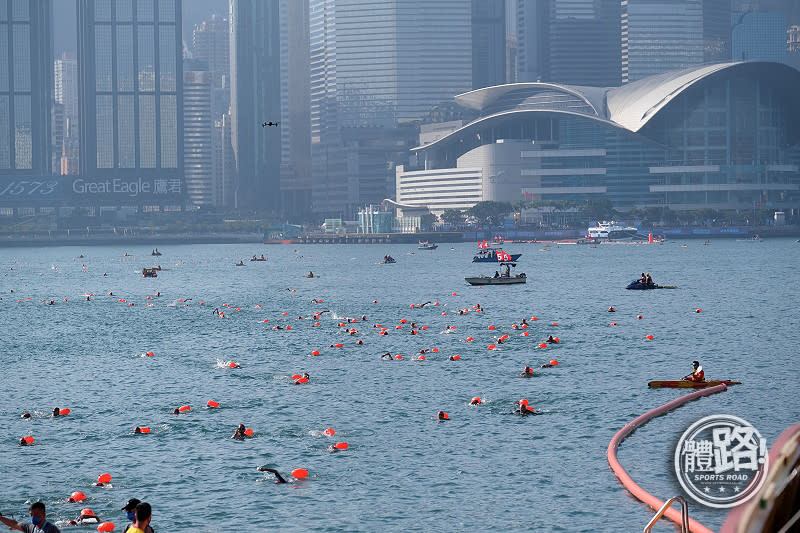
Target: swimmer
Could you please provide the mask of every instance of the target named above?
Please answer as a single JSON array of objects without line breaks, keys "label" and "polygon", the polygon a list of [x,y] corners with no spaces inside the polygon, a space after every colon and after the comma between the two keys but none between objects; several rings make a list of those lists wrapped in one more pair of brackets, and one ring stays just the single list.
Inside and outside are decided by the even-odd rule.
[{"label": "swimmer", "polygon": [[219,315],[220,311],[219,313],[219,309],[217,306],[212,312],[213,315]]},{"label": "swimmer", "polygon": [[546,342],[551,344],[560,342],[551,335],[549,335],[547,340],[546,341]]},{"label": "swimmer", "polygon": [[86,508],[82,510],[77,518],[68,522],[68,525],[75,526],[79,525],[92,524],[99,524],[100,520],[94,513],[91,509]]},{"label": "swimmer", "polygon": [[142,432],[140,427],[138,426],[137,426],[134,431],[135,434],[141,434]]},{"label": "swimmer", "polygon": [[451,355],[449,358],[450,361],[456,361],[460,359],[460,356],[455,355]]},{"label": "swimmer", "polygon": [[341,451],[333,444],[332,443],[327,449],[328,452],[335,453]]},{"label": "swimmer", "polygon": [[416,323],[414,322],[411,323],[411,328],[414,329],[418,329],[418,327]]},{"label": "swimmer", "polygon": [[419,354],[426,354],[432,351],[429,349],[421,349],[420,351],[419,349]]},{"label": "swimmer", "polygon": [[362,345],[364,344],[363,340],[360,340],[360,339],[356,341],[356,345]]},{"label": "swimmer", "polygon": [[390,352],[387,352],[383,354],[379,357],[383,360],[395,360]]},{"label": "swimmer", "polygon": [[[305,383],[306,382],[311,379],[310,378],[309,374],[307,372],[303,373],[303,374],[301,379],[305,379],[306,380]],[[300,379],[298,379],[293,382],[294,385],[303,384],[304,382],[301,382]]]},{"label": "swimmer", "polygon": [[524,372],[519,375],[522,377],[533,377],[534,373],[533,369],[529,366],[526,366],[523,371]]},{"label": "swimmer", "polygon": [[24,412],[21,416],[21,418],[25,419],[29,419],[31,418],[31,414],[28,412]]},{"label": "swimmer", "polygon": [[86,301],[90,301],[90,296],[87,295],[85,298]]},{"label": "swimmer", "polygon": [[367,321],[367,319],[366,315],[362,315],[361,320],[363,321]]},{"label": "swimmer", "polygon": [[22,437],[19,442],[19,445],[22,446],[27,446],[30,444],[24,439],[26,438]]},{"label": "swimmer", "polygon": [[521,416],[526,416],[532,414],[534,414],[534,409],[529,407],[528,405],[524,403],[518,402],[517,405],[517,409],[516,407],[515,413],[520,415]]},{"label": "swimmer", "polygon": [[449,417],[444,411],[440,410],[439,412],[438,410],[437,416],[438,420],[442,421],[445,420],[449,420]]},{"label": "swimmer", "polygon": [[422,308],[429,304],[431,304],[431,301],[428,301],[424,303],[419,305],[418,307]]},{"label": "swimmer", "polygon": [[179,408],[175,408],[172,413],[178,415],[180,414],[180,412]]},{"label": "swimmer", "polygon": [[262,466],[257,469],[259,471],[267,472],[271,473],[275,475],[275,484],[281,484],[288,483],[288,481],[283,478],[279,472],[275,469],[264,467]]},{"label": "swimmer", "polygon": [[60,415],[60,409],[57,407],[55,407],[52,412],[52,416],[55,417],[61,416]]},{"label": "swimmer", "polygon": [[240,440],[245,440],[246,437],[245,433],[246,429],[244,425],[245,424],[240,424],[237,428],[235,432],[231,437],[231,439]]},{"label": "swimmer", "polygon": [[480,398],[479,397],[475,397],[470,401],[470,405],[480,405],[482,402]]},{"label": "swimmer", "polygon": [[540,366],[540,368],[552,368],[556,366],[554,365],[549,363],[545,363]]}]

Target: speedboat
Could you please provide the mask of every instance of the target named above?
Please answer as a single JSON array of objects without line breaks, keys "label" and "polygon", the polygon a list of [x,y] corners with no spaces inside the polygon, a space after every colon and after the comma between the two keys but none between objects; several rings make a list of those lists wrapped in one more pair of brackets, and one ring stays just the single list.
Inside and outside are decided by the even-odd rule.
[{"label": "speedboat", "polygon": [[632,240],[638,237],[638,228],[630,226],[625,227],[613,221],[601,221],[597,225],[588,228],[587,238],[600,240],[611,241]]},{"label": "speedboat", "polygon": [[510,263],[501,263],[501,267],[504,267],[503,272],[492,277],[491,276],[468,277],[464,279],[471,285],[497,285],[520,284],[525,284],[527,279],[525,273],[521,273],[516,275],[510,275],[510,267],[517,265]]},{"label": "speedboat", "polygon": [[[479,249],[477,253],[473,258],[472,262],[486,262],[495,263],[499,261],[497,257],[498,253],[503,252],[503,249]],[[511,262],[516,262],[520,258],[522,254],[509,254]]]},{"label": "speedboat", "polygon": [[426,240],[424,243],[420,241],[419,244],[418,249],[423,250],[434,250],[438,248],[438,245],[434,243],[430,243]]}]

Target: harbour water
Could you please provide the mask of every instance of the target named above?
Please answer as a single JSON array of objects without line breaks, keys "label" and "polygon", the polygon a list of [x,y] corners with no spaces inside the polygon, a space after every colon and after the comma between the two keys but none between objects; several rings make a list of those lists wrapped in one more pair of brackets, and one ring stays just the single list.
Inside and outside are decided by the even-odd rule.
[{"label": "harbour water", "polygon": [[[799,420],[800,344],[797,273],[800,245],[790,238],[758,242],[728,240],[669,242],[662,245],[549,246],[509,243],[506,251],[523,254],[517,270],[528,274],[525,286],[468,287],[463,276],[494,272],[494,265],[471,264],[475,246],[463,243],[422,252],[413,245],[324,246],[189,245],[164,247],[162,257],[150,257],[150,247],[61,247],[0,249],[0,362],[2,369],[0,464],[0,511],[25,519],[29,501],[44,500],[51,522],[74,518],[84,506],[123,529],[125,502],[133,496],[153,504],[153,528],[160,532],[244,530],[319,531],[638,531],[653,513],[627,495],[608,468],[605,452],[612,435],[636,416],[686,392],[647,389],[647,380],[681,378],[699,358],[708,378],[729,378],[744,382],[723,393],[696,401],[637,430],[620,448],[620,460],[640,486],[663,499],[682,493],[670,466],[676,439],[690,423],[707,414],[729,413],[750,421],[772,443],[785,427]],[[255,469],[266,464],[286,474],[300,466],[311,472],[308,481],[278,486]],[[625,285],[644,271],[677,290],[625,291]],[[690,515],[716,531],[726,512],[691,504]],[[347,336],[339,326],[343,317],[362,317],[358,337]],[[539,414],[523,418],[513,415],[513,404],[524,396]],[[517,377],[526,364],[536,367],[554,358],[559,367],[539,370],[531,380]],[[241,442],[229,438],[240,422],[254,429],[255,437]],[[91,483],[104,471],[113,475],[113,488],[91,488]],[[510,324],[536,315],[525,338]],[[89,496],[85,504],[67,504],[66,497],[77,489]],[[290,375],[309,371],[310,383],[293,387]],[[410,360],[420,349],[439,348],[422,363]],[[326,448],[335,441],[348,441],[349,450],[331,454]],[[141,268],[162,265],[158,278],[142,278]],[[66,418],[47,417],[54,406],[71,408]],[[549,333],[561,338],[562,344],[537,348]],[[403,361],[381,361],[385,351],[404,354]],[[509,340],[492,352],[486,347],[507,332]],[[22,435],[35,436],[34,447],[16,445]],[[175,416],[171,410],[188,403],[192,412]],[[458,310],[478,304],[485,310],[459,315]],[[136,425],[151,427],[150,435],[133,435]],[[435,420],[439,408],[451,414],[447,423]],[[307,318],[324,309],[318,328]],[[267,254],[267,262],[246,261],[253,254]],[[398,264],[376,264],[388,252]],[[411,336],[410,322],[429,328]],[[479,407],[467,405],[474,395],[485,400]],[[321,434],[328,426],[337,430],[334,439]],[[377,322],[388,328],[387,336],[378,336]],[[204,408],[209,399],[220,403],[220,409]],[[226,361],[238,361],[240,369],[225,368]],[[19,418],[25,410],[35,414],[31,421]],[[225,310],[225,320],[212,313],[216,307]],[[674,531],[665,523],[655,531]]]}]

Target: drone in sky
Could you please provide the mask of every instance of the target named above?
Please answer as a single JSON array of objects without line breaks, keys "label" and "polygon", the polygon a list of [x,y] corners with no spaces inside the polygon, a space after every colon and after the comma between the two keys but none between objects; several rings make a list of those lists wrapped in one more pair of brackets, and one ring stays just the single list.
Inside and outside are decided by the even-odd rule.
[{"label": "drone in sky", "polygon": [[273,122],[271,121],[267,122],[261,123],[262,127],[269,126],[277,126],[281,123],[279,122]]}]

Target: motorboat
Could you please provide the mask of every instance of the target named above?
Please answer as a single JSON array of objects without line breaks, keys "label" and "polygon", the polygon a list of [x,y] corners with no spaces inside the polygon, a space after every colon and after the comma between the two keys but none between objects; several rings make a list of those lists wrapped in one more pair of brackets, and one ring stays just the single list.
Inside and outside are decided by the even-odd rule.
[{"label": "motorboat", "polygon": [[378,262],[378,264],[392,264],[396,263],[396,260],[392,257],[388,255],[384,256],[383,260]]},{"label": "motorboat", "polygon": [[525,273],[521,273],[516,275],[510,275],[510,268],[517,265],[511,263],[500,263],[502,271],[502,273],[496,271],[495,276],[466,277],[465,280],[471,285],[498,285],[521,284],[525,284],[527,279]]},{"label": "motorboat", "polygon": [[741,384],[741,382],[726,380],[693,381],[688,380],[657,380],[648,382],[648,388],[692,388],[697,389],[715,386],[722,384],[729,385],[736,385]]},{"label": "motorboat", "polygon": [[638,234],[638,228],[630,226],[623,226],[613,221],[602,221],[596,225],[588,228],[586,237],[590,239],[595,239],[605,241],[610,241],[633,240],[641,237]]},{"label": "motorboat", "polygon": [[430,243],[426,240],[424,243],[420,241],[419,244],[418,249],[423,250],[434,250],[438,248],[438,245],[434,243]]},{"label": "motorboat", "polygon": [[152,250],[151,255],[152,256],[160,256],[163,254],[156,248]]},{"label": "motorboat", "polygon": [[153,278],[157,277],[157,271],[161,269],[159,268],[146,268],[146,267],[142,269],[142,276],[145,277],[153,277]]},{"label": "motorboat", "polygon": [[477,255],[474,256],[472,262],[488,262],[493,263],[506,261],[515,262],[520,258],[522,254],[509,254],[501,249],[503,248],[492,248],[486,240],[484,240],[478,244]]}]

